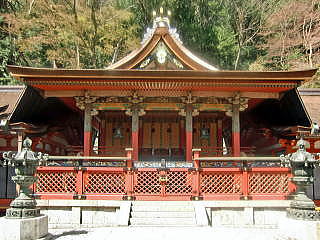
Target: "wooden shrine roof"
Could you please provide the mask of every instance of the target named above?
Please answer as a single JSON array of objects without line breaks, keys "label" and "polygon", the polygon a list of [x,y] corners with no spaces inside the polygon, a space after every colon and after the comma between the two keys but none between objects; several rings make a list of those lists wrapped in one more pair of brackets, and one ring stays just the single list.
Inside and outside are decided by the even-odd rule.
[{"label": "wooden shrine roof", "polygon": [[[145,38],[140,48],[135,50],[125,57],[117,62],[108,67],[108,69],[145,69],[149,62],[142,63],[154,52],[160,51],[156,48],[162,48],[169,54],[171,53],[177,64],[177,61],[181,63],[174,67],[179,68],[179,67],[186,70],[210,70],[217,71],[217,68],[209,64],[193,54],[191,51],[184,47],[175,29],[171,28],[168,23],[162,21],[161,28],[155,23],[153,28],[148,30]],[[159,69],[168,69],[167,65],[158,64],[158,66],[153,66]]]},{"label": "wooden shrine roof", "polygon": [[311,88],[309,89],[299,89],[299,93],[304,104],[306,109],[310,116],[313,123],[314,122],[320,124],[320,89],[317,89]]},{"label": "wooden shrine roof", "polygon": [[8,119],[10,119],[13,113],[26,89],[26,87],[24,86],[0,86],[0,106],[2,106],[9,105],[6,111],[2,112],[2,114],[5,113],[10,114],[8,117]]},{"label": "wooden shrine roof", "polygon": [[139,70],[131,69],[127,70],[109,69],[101,69],[97,70],[89,69],[66,69],[38,68],[15,66],[6,66],[11,75],[27,84],[42,90],[145,90],[173,90],[190,91],[194,90],[219,91],[249,91],[280,92],[295,88],[301,85],[301,83],[311,80],[317,69],[304,70],[300,71],[278,71],[264,72],[242,71],[214,71],[206,70],[202,71],[196,70]]}]

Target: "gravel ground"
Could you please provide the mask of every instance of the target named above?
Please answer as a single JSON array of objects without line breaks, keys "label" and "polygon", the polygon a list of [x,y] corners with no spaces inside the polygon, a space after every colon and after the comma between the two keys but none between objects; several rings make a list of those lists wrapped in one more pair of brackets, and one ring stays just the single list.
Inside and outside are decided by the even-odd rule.
[{"label": "gravel ground", "polygon": [[221,240],[296,240],[296,239],[280,236],[276,229],[266,229],[244,228],[222,228],[200,227],[108,227],[109,228],[73,229],[49,229],[49,235],[44,239],[49,240],[81,240],[85,239],[102,240],[120,240],[124,239],[151,240],[195,240],[200,239]]}]

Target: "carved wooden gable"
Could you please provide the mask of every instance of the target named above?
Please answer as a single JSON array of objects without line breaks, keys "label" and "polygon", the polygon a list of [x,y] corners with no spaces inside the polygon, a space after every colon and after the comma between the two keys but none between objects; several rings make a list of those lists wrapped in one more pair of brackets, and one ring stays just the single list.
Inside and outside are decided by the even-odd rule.
[{"label": "carved wooden gable", "polygon": [[196,56],[184,46],[175,28],[170,27],[169,20],[167,17],[160,16],[160,17],[155,18],[152,29],[148,28],[141,43],[141,47],[119,61],[108,67],[108,69],[119,69],[164,70],[210,70],[217,71],[218,69],[202,60]]}]

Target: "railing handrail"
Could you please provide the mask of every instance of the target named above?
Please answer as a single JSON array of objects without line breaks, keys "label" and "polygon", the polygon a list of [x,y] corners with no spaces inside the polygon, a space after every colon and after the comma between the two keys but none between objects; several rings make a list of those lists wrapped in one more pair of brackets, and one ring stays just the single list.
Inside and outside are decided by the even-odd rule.
[{"label": "railing handrail", "polygon": [[281,161],[281,158],[279,157],[195,157],[194,160],[205,161]]},{"label": "railing handrail", "polygon": [[55,160],[59,161],[59,160],[63,161],[64,160],[75,160],[73,161],[80,160],[113,160],[131,160],[131,158],[129,157],[109,157],[87,156],[48,156],[48,160]]}]

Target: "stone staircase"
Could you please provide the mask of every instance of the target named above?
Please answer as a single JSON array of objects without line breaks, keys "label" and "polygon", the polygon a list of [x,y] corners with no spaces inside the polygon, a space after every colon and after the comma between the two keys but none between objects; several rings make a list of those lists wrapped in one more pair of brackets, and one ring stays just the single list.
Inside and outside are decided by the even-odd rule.
[{"label": "stone staircase", "polygon": [[130,218],[130,225],[133,226],[196,226],[196,216],[194,207],[192,202],[174,201],[133,201],[132,204]]}]

